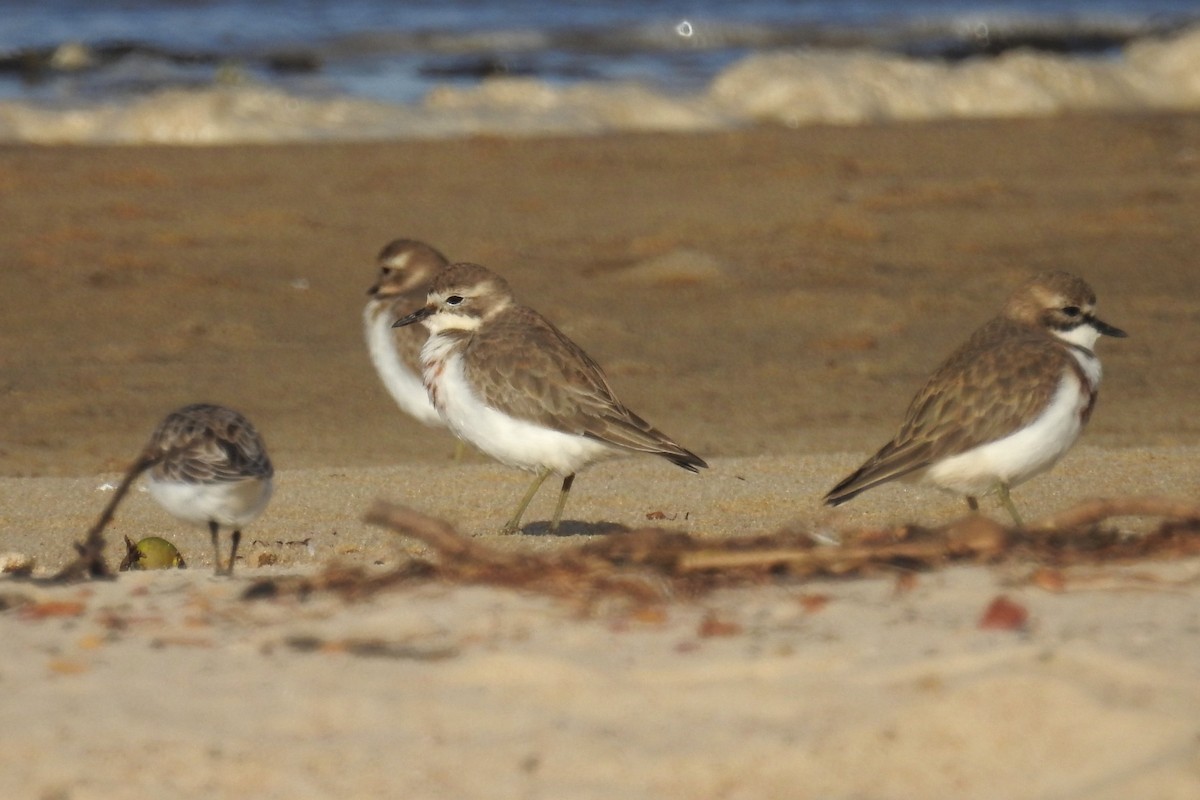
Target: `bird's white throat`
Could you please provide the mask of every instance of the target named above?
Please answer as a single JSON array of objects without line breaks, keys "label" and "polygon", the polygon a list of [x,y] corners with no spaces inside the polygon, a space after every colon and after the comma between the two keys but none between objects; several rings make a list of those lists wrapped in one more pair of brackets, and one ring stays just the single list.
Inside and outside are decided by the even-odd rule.
[{"label": "bird's white throat", "polygon": [[1052,330],[1053,335],[1063,341],[1089,350],[1093,349],[1096,342],[1101,334],[1092,324],[1085,322],[1065,331],[1057,330]]},{"label": "bird's white throat", "polygon": [[443,331],[473,331],[479,328],[483,321],[479,316],[440,310],[425,318],[422,323],[429,332],[431,339]]}]

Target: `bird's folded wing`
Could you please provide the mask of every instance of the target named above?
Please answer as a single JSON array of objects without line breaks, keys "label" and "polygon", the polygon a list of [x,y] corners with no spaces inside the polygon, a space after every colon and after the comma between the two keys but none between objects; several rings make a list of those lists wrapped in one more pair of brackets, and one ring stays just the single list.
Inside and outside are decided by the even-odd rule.
[{"label": "bird's folded wing", "polygon": [[899,434],[834,490],[853,493],[922,469],[939,460],[965,452],[1015,433],[1038,416],[1047,406],[1061,384],[1062,376],[1072,368],[1071,357],[1062,346],[1040,337],[1012,337],[989,349],[987,359],[966,357],[967,347],[945,362],[912,401]]},{"label": "bird's folded wing", "polygon": [[476,334],[464,352],[465,376],[485,404],[511,416],[562,432],[589,437],[632,450],[696,458],[625,407],[616,397],[600,366],[555,326],[528,308],[520,308],[489,324],[487,330]]}]

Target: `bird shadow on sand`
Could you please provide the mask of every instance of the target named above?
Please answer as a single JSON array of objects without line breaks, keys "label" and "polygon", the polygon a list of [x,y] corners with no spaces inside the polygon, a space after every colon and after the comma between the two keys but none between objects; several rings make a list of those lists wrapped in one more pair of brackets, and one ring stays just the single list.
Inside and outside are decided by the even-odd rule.
[{"label": "bird shadow on sand", "polygon": [[521,529],[521,534],[528,536],[551,536],[558,537],[591,536],[628,532],[630,528],[625,525],[614,522],[592,522],[572,520],[562,520],[556,531],[551,531],[549,521],[541,521],[529,523]]}]

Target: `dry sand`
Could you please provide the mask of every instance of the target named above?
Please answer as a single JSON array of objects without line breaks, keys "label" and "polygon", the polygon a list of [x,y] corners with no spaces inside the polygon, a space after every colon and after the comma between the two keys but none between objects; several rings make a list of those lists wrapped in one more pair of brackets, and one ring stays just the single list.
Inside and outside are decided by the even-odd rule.
[{"label": "dry sand", "polygon": [[[1106,381],[1089,432],[1059,467],[1013,494],[1031,518],[1095,495],[1128,493],[1197,498],[1200,286],[1200,116],[1112,116],[697,135],[196,149],[0,148],[0,195],[7,234],[0,238],[0,549],[35,556],[40,574],[61,566],[108,496],[105,492],[166,410],[196,400],[223,402],[247,412],[265,434],[279,473],[276,500],[248,535],[237,578],[211,578],[206,534],[178,526],[141,491],[131,494],[109,537],[163,535],[179,544],[193,569],[58,589],[0,581],[0,630],[7,654],[0,669],[0,796],[71,799],[124,797],[1193,798],[1200,794],[1200,561],[1071,568],[1059,593],[1031,583],[1032,563],[925,573],[905,592],[893,576],[729,590],[643,616],[492,589],[428,584],[350,604],[331,596],[244,602],[239,594],[257,578],[314,573],[334,560],[388,570],[423,550],[360,519],[374,497],[407,503],[502,548],[548,551],[574,546],[612,523],[637,527],[661,511],[668,527],[710,537],[953,518],[961,502],[924,488],[885,486],[832,513],[819,507],[820,494],[889,436],[924,374],[1032,269],[1064,268],[1085,276],[1099,293],[1101,315],[1131,336],[1099,343]],[[580,475],[562,536],[544,536],[553,490],[536,500],[525,536],[494,537],[526,478],[474,456],[453,465],[451,439],[403,419],[378,384],[362,347],[359,316],[377,248],[399,234],[424,238],[456,257],[491,265],[605,365],[621,397],[713,465],[696,477],[653,458],[609,462]],[[981,613],[1001,593],[1028,609],[1030,623],[1017,631],[980,630]],[[1151,521],[1121,520],[1134,535]]]}]

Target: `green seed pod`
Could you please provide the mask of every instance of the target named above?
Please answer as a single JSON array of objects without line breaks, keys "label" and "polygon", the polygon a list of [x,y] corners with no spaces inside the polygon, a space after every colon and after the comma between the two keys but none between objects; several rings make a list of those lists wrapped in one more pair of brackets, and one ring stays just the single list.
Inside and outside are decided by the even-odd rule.
[{"label": "green seed pod", "polygon": [[152,569],[186,568],[186,564],[178,550],[172,543],[160,537],[146,537],[135,543],[125,536],[127,552],[119,567],[120,571]]}]

